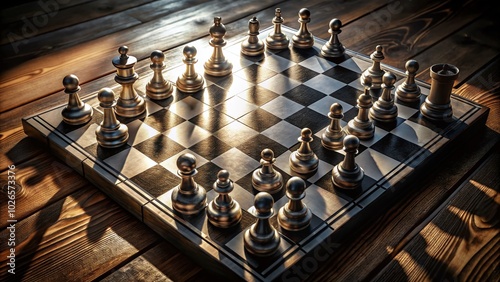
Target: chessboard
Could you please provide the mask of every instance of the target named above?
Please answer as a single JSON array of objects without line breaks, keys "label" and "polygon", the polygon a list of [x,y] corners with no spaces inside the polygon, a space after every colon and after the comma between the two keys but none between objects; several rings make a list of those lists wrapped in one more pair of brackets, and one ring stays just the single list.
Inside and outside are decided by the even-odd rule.
[{"label": "chessboard", "polygon": [[[60,116],[64,105],[23,118],[23,126],[26,134],[41,141],[49,151],[86,178],[131,213],[202,265],[226,277],[236,277],[248,281],[268,281],[282,279],[300,279],[329,256],[334,256],[337,239],[347,235],[380,210],[390,208],[389,203],[397,199],[398,193],[415,186],[457,142],[483,126],[489,111],[486,107],[452,94],[451,101],[454,116],[450,122],[434,122],[423,117],[419,109],[429,92],[430,85],[417,80],[422,93],[420,103],[411,105],[395,101],[399,111],[395,123],[376,123],[374,138],[361,140],[355,159],[365,174],[360,188],[355,190],[339,189],[332,184],[332,169],[344,159],[345,151],[324,149],[320,138],[331,122],[328,116],[330,106],[336,102],[343,107],[344,116],[340,122],[343,127],[358,114],[357,99],[365,90],[360,81],[361,73],[373,64],[368,56],[347,50],[344,56],[333,60],[323,57],[320,51],[326,40],[314,38],[314,47],[301,49],[291,47],[276,51],[266,50],[263,56],[253,57],[241,55],[241,43],[247,36],[243,34],[224,46],[224,54],[233,64],[232,74],[221,77],[204,75],[205,83],[202,90],[188,94],[175,89],[172,96],[163,100],[151,100],[144,94],[146,85],[153,75],[152,71],[136,80],[134,87],[146,102],[146,113],[136,118],[117,118],[129,129],[129,138],[126,144],[117,148],[103,148],[97,144],[95,131],[103,118],[103,110],[95,93],[81,99],[93,108],[92,120],[82,125],[67,125]],[[278,250],[270,257],[257,257],[245,251],[243,233],[258,220],[254,215],[254,198],[257,192],[252,186],[252,172],[259,168],[263,149],[270,148],[275,156],[274,169],[282,174],[284,183],[297,174],[289,167],[289,157],[300,145],[299,138],[303,128],[309,128],[314,135],[310,147],[320,160],[314,175],[301,176],[306,182],[306,196],[302,200],[312,212],[311,224],[302,231],[288,231],[281,228],[276,218],[276,212],[288,202],[284,188],[274,195],[274,214],[269,220],[281,238]],[[230,196],[242,207],[242,220],[235,226],[227,229],[216,227],[209,222],[204,211],[192,216],[182,215],[172,208],[171,192],[180,182],[176,162],[185,152],[195,156],[197,173],[193,179],[206,190],[207,204],[218,195],[213,188],[219,171],[227,170],[235,186]],[[180,53],[177,61],[169,61],[163,75],[175,85],[176,78],[186,69]],[[203,74],[203,62],[213,53],[209,45],[198,47],[196,70]],[[396,86],[404,81],[405,72],[382,63],[381,67],[397,76]],[[298,31],[282,25],[282,31],[290,37]],[[263,39],[273,28],[260,30],[259,38]],[[118,94],[121,85],[114,83],[108,86]]]}]

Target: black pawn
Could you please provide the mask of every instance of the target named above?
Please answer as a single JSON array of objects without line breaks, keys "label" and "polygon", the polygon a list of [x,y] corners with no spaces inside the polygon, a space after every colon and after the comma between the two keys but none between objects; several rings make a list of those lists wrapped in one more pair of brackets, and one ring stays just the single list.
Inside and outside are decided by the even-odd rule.
[{"label": "black pawn", "polygon": [[361,84],[365,86],[366,77],[370,77],[370,86],[372,90],[380,89],[382,82],[382,78],[385,73],[385,71],[381,69],[381,61],[385,59],[383,51],[383,47],[381,45],[377,45],[375,50],[370,56],[372,61],[372,65],[362,73],[362,75],[360,78]]},{"label": "black pawn", "polygon": [[218,227],[225,228],[231,227],[239,223],[242,217],[242,212],[239,203],[232,199],[232,198],[229,194],[234,188],[234,183],[229,177],[229,172],[226,170],[220,170],[217,175],[217,181],[213,185],[214,191],[218,193],[218,196],[207,205],[207,215],[209,222]]},{"label": "black pawn", "polygon": [[280,244],[281,239],[277,231],[270,223],[269,219],[274,213],[273,209],[274,201],[270,194],[266,192],[259,192],[254,199],[254,209],[253,213],[257,220],[250,228],[245,231],[244,236],[244,248],[250,253],[257,256],[269,256],[276,252]]},{"label": "black pawn", "polygon": [[331,150],[338,150],[342,149],[343,145],[343,140],[346,134],[340,125],[340,121],[343,117],[343,110],[342,106],[338,103],[333,103],[330,108],[330,113],[329,111],[328,116],[331,120],[330,124],[322,135],[321,143],[324,148]]},{"label": "black pawn", "polygon": [[331,35],[329,41],[324,44],[321,50],[321,55],[325,57],[332,58],[341,57],[345,54],[345,49],[339,40],[338,36],[341,32],[342,23],[339,19],[335,18],[330,21],[329,25],[329,29],[328,31]]},{"label": "black pawn", "polygon": [[344,160],[335,166],[332,170],[332,181],[335,186],[339,188],[346,189],[354,189],[359,188],[364,177],[364,171],[360,166],[356,164],[355,159],[355,155],[357,154],[359,146],[359,140],[356,136],[352,135],[347,135],[344,140],[344,147],[345,155]]},{"label": "black pawn", "polygon": [[311,21],[310,17],[311,13],[307,8],[303,8],[298,12],[299,17],[298,21],[300,24],[299,30],[292,36],[292,46],[296,48],[311,48],[314,44],[314,38],[312,34],[308,29],[307,25]]},{"label": "black pawn", "polygon": [[379,97],[370,110],[369,115],[373,120],[384,122],[395,122],[398,114],[398,110],[396,106],[392,95],[392,91],[394,88],[394,84],[396,81],[396,76],[390,72],[386,72],[383,77],[382,92],[381,96]]},{"label": "black pawn", "polygon": [[312,135],[312,131],[308,128],[303,128],[301,131],[301,136],[297,139],[300,143],[299,148],[290,155],[289,159],[289,163],[290,169],[297,173],[302,174],[308,174],[313,173],[317,170],[319,162],[318,158],[311,148],[310,144],[313,140]]},{"label": "black pawn", "polygon": [[177,160],[177,165],[178,169],[177,173],[181,178],[180,184],[174,188],[171,195],[172,205],[175,210],[184,215],[195,215],[205,208],[206,204],[206,190],[195,181],[194,177],[197,173],[195,156],[189,153],[184,153]]},{"label": "black pawn", "polygon": [[61,112],[64,122],[71,125],[80,125],[89,122],[91,119],[93,114],[93,110],[91,106],[83,102],[80,98],[78,93],[81,88],[79,85],[79,80],[77,76],[71,74],[64,77],[63,82],[64,88],[65,88],[64,92],[68,95],[68,103],[66,107]]},{"label": "black pawn", "polygon": [[105,148],[114,148],[119,147],[123,145],[127,142],[129,137],[128,128],[126,125],[119,122],[116,117],[114,109],[116,105],[115,94],[111,88],[102,88],[98,93],[98,99],[100,102],[100,106],[103,110],[103,119],[99,126],[95,129],[96,138],[99,145]]},{"label": "black pawn", "polygon": [[302,201],[302,200],[306,195],[305,191],[306,187],[306,183],[301,177],[294,176],[288,180],[286,186],[286,195],[289,199],[288,203],[281,208],[278,213],[278,221],[281,227],[289,231],[299,231],[307,228],[310,224],[312,218],[312,214],[310,210]]},{"label": "black pawn", "polygon": [[261,153],[261,159],[260,161],[261,167],[255,170],[252,175],[252,187],[258,191],[267,192],[273,194],[278,192],[282,189],[283,185],[283,180],[282,176],[280,172],[274,169],[274,163],[276,160],[274,157],[274,153],[271,149],[265,148]]},{"label": "black pawn", "polygon": [[404,82],[398,86],[396,92],[397,100],[409,103],[414,103],[420,101],[421,92],[420,88],[415,81],[415,77],[419,68],[419,63],[415,60],[408,60],[405,65],[406,73],[406,78]]}]

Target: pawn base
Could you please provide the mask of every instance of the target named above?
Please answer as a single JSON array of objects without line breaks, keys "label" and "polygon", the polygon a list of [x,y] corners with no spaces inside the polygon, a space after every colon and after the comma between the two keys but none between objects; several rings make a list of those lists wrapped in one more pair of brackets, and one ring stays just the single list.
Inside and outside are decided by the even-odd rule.
[{"label": "pawn base", "polygon": [[277,50],[287,49],[289,46],[290,42],[286,35],[284,34],[280,34],[270,33],[266,39],[265,44],[268,49]]},{"label": "pawn base", "polygon": [[228,209],[224,209],[216,205],[216,204],[213,200],[207,207],[207,216],[210,223],[217,227],[224,228],[228,228],[237,225],[241,221],[242,217],[242,213],[240,205],[237,202],[233,201],[231,205]]},{"label": "pawn base", "polygon": [[366,140],[370,139],[374,137],[375,127],[372,121],[369,122],[364,125],[366,126],[360,126],[356,124],[360,123],[356,119],[349,121],[345,129],[347,134],[355,135],[357,137],[361,140]]},{"label": "pawn base", "polygon": [[275,253],[279,247],[280,243],[280,237],[277,231],[273,229],[273,232],[270,237],[264,239],[256,238],[255,234],[252,234],[252,227],[244,233],[244,244],[245,250],[254,255],[262,257],[269,256]]},{"label": "pawn base", "polygon": [[408,103],[414,103],[420,101],[420,99],[421,93],[419,88],[418,87],[412,90],[406,89],[402,85],[396,89],[396,96],[398,101],[400,101]]},{"label": "pawn base", "polygon": [[343,147],[343,142],[345,135],[346,135],[344,131],[343,132],[342,130],[340,134],[336,134],[339,136],[329,136],[329,130],[327,129],[322,135],[321,142],[322,146],[327,149],[330,150],[341,150]]},{"label": "pawn base", "polygon": [[225,60],[221,62],[217,62],[210,60],[204,64],[205,74],[213,76],[218,76],[216,77],[225,76],[231,74],[233,66],[232,63],[227,60]]},{"label": "pawn base", "polygon": [[364,177],[364,172],[362,168],[357,165],[355,171],[346,171],[341,167],[341,163],[337,165],[332,169],[332,175],[331,179],[334,185],[339,188],[351,190],[356,189],[361,186],[361,183]]},{"label": "pawn base", "polygon": [[278,215],[278,222],[281,227],[286,230],[291,231],[299,231],[307,228],[310,224],[312,218],[312,214],[310,210],[304,204],[304,208],[301,211],[293,212],[288,209],[288,204],[287,204],[279,210]]},{"label": "pawn base", "polygon": [[142,114],[146,111],[146,105],[144,99],[140,96],[137,95],[135,98],[131,99],[124,99],[118,98],[116,106],[116,114],[123,117],[134,117],[138,116]]},{"label": "pawn base", "polygon": [[335,58],[342,57],[345,53],[345,49],[342,45],[334,46],[328,42],[324,45],[322,46],[321,51],[321,55],[324,57],[331,58]]},{"label": "pawn base", "polygon": [[97,127],[95,132],[97,141],[99,145],[105,148],[116,148],[121,146],[127,143],[129,137],[128,128],[125,124],[120,124],[118,128],[114,129],[107,129],[100,126]]},{"label": "pawn base", "polygon": [[274,174],[269,174],[261,173],[260,169],[253,171],[252,178],[252,185],[255,190],[262,192],[267,192],[271,194],[275,194],[281,190],[283,186],[283,179],[281,173],[275,170]]},{"label": "pawn base", "polygon": [[310,35],[293,35],[292,40],[292,46],[295,48],[304,49],[313,47],[314,43],[314,38]]},{"label": "pawn base", "polygon": [[153,83],[149,82],[146,86],[146,94],[150,99],[155,100],[162,100],[168,98],[172,96],[173,89],[173,85],[169,82],[167,81],[162,82],[164,83]]},{"label": "pawn base", "polygon": [[179,76],[176,82],[176,86],[179,91],[187,93],[193,93],[197,92],[202,89],[203,89],[204,83],[204,79],[201,75],[197,74],[194,78],[189,78],[183,75]]},{"label": "pawn base", "polygon": [[180,190],[179,186],[175,187],[172,192],[171,197],[172,203],[172,207],[178,212],[184,215],[188,216],[197,214],[201,212],[205,208],[206,204],[206,190],[198,185],[194,193],[187,194]]},{"label": "pawn base", "polygon": [[363,72],[360,78],[360,81],[362,85],[367,86],[365,85],[364,84],[364,80],[365,82],[367,76],[371,78],[371,82],[370,89],[380,89],[382,84],[383,83],[382,78],[385,73],[383,70],[379,72],[374,71],[370,68],[369,68]]},{"label": "pawn base", "polygon": [[93,108],[89,105],[84,103],[83,107],[79,108],[69,108],[67,107],[63,109],[61,113],[63,118],[64,122],[70,125],[79,125],[84,124],[88,122],[92,119],[93,113]]},{"label": "pawn base", "polygon": [[319,160],[315,154],[314,154],[308,157],[310,158],[304,158],[306,157],[300,155],[296,150],[295,152],[294,152],[290,155],[289,159],[289,163],[290,169],[297,173],[302,174],[309,174],[313,173],[317,170],[319,162]]},{"label": "pawn base", "polygon": [[373,107],[370,109],[369,114],[372,119],[378,121],[384,122],[388,122],[395,121],[398,113],[397,107],[393,105],[394,106],[386,108],[380,107],[376,102]]}]

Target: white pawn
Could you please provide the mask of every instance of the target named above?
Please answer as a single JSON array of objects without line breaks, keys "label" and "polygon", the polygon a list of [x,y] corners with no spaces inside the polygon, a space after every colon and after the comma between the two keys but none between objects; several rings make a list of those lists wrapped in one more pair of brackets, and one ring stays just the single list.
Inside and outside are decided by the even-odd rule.
[{"label": "white pawn", "polygon": [[173,85],[168,81],[164,79],[162,73],[163,69],[165,69],[164,60],[165,57],[162,51],[156,50],[151,53],[150,57],[151,61],[150,67],[153,71],[153,76],[146,86],[146,94],[150,99],[157,100],[165,99],[171,96],[173,91]]},{"label": "white pawn", "polygon": [[299,17],[298,21],[300,24],[299,30],[292,36],[292,46],[296,48],[311,48],[314,44],[314,38],[312,34],[308,29],[307,25],[311,21],[310,17],[311,13],[307,8],[303,8],[298,12]]},{"label": "white pawn", "polygon": [[318,169],[319,160],[315,153],[311,150],[310,144],[313,140],[312,135],[312,131],[308,128],[303,128],[301,131],[301,135],[297,140],[301,143],[298,149],[291,154],[289,158],[289,163],[290,169],[297,173],[302,174],[308,174],[313,173]]},{"label": "white pawn", "polygon": [[218,227],[225,228],[231,227],[239,223],[242,217],[242,212],[239,203],[232,199],[232,198],[229,194],[234,188],[234,183],[229,178],[229,172],[226,170],[220,170],[217,175],[217,181],[213,185],[214,191],[218,193],[218,196],[207,205],[207,215],[209,222]]},{"label": "white pawn", "polygon": [[115,113],[114,108],[116,105],[115,94],[111,88],[102,88],[98,93],[98,100],[100,101],[100,105],[103,110],[103,119],[99,126],[95,129],[96,138],[99,145],[106,148],[114,148],[119,147],[123,145],[127,142],[129,137],[128,128],[125,124],[120,123],[117,119]]},{"label": "white pawn", "polygon": [[204,77],[197,73],[195,69],[194,64],[198,62],[198,60],[196,57],[197,53],[197,49],[191,45],[186,45],[183,50],[183,54],[184,56],[183,61],[186,66],[186,71],[177,78],[176,85],[177,89],[183,92],[188,93],[193,93],[198,91],[202,89],[204,85]]}]

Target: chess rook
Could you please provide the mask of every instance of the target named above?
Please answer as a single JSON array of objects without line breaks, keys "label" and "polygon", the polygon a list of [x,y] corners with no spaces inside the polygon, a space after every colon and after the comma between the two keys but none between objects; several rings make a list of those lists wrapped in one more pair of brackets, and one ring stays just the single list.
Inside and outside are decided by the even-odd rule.
[{"label": "chess rook", "polygon": [[330,124],[322,135],[321,142],[323,147],[330,150],[338,150],[342,149],[343,145],[343,140],[346,134],[340,125],[340,121],[343,117],[343,110],[342,106],[338,103],[334,103],[330,106],[330,110],[328,116],[331,120]]},{"label": "chess rook", "polygon": [[150,58],[151,62],[150,67],[153,72],[153,76],[146,86],[146,95],[151,99],[156,100],[160,100],[165,99],[171,96],[173,91],[173,87],[172,83],[164,79],[162,72],[165,68],[164,60],[164,56],[163,52],[159,50],[156,50],[151,53]]},{"label": "chess rook", "polygon": [[114,109],[116,105],[115,94],[111,88],[102,88],[98,93],[98,98],[100,105],[103,110],[103,119],[99,126],[96,128],[95,133],[97,141],[99,145],[105,148],[114,148],[119,147],[123,145],[127,142],[129,138],[128,127],[117,120]]},{"label": "chess rook", "polygon": [[396,96],[398,101],[410,103],[415,103],[420,101],[421,92],[420,87],[416,84],[415,79],[416,74],[419,68],[419,63],[415,60],[408,60],[405,65],[406,73],[406,78],[404,82],[397,87],[396,92]]},{"label": "chess rook", "polygon": [[456,79],[458,78],[459,70],[456,66],[448,64],[436,64],[430,67],[431,86],[429,92],[429,94],[420,108],[422,115],[432,120],[443,121],[450,121],[452,118],[452,107],[450,102],[453,86]]},{"label": "chess rook", "polygon": [[276,7],[275,12],[275,16],[272,21],[274,29],[270,32],[266,38],[265,43],[267,48],[276,50],[287,49],[290,43],[288,38],[287,35],[282,32],[281,27],[281,26],[284,21],[284,20],[281,15],[281,9]]},{"label": "chess rook", "polygon": [[283,185],[283,179],[281,173],[275,170],[273,165],[276,160],[274,157],[274,153],[271,149],[265,148],[267,149],[262,150],[260,163],[261,167],[256,169],[252,174],[252,187],[258,191],[267,192],[273,194],[278,192],[282,189]]},{"label": "chess rook", "polygon": [[209,222],[215,226],[223,228],[228,228],[237,224],[241,221],[242,215],[241,207],[237,201],[233,200],[229,194],[234,188],[234,183],[230,179],[228,170],[220,170],[217,175],[217,179],[213,186],[214,191],[218,193],[218,196],[207,205],[207,215]]},{"label": "chess rook", "polygon": [[381,69],[381,62],[385,57],[383,53],[383,48],[381,45],[377,45],[375,50],[370,56],[372,61],[372,65],[367,69],[363,72],[360,78],[361,84],[364,85],[366,77],[370,77],[371,81],[370,89],[373,91],[381,88],[382,78],[385,73],[385,71]]},{"label": "chess rook", "polygon": [[312,217],[312,213],[310,209],[301,201],[306,195],[305,191],[306,187],[305,181],[301,178],[296,176],[294,176],[288,180],[286,184],[286,195],[289,200],[279,211],[277,216],[279,225],[284,229],[290,231],[299,231],[307,228],[310,224]]},{"label": "chess rook", "polygon": [[394,84],[396,81],[396,76],[390,72],[386,72],[383,77],[382,92],[380,96],[371,108],[369,112],[369,116],[374,120],[384,122],[395,122],[398,114],[398,109],[394,102],[392,95],[392,91],[394,88]]},{"label": "chess rook", "polygon": [[370,77],[365,77],[365,89],[364,93],[359,96],[357,100],[357,104],[358,110],[357,116],[353,119],[349,121],[345,128],[344,128],[348,134],[354,135],[360,139],[366,140],[374,137],[375,127],[373,121],[369,117],[369,111],[373,104],[372,98],[369,93],[370,93]]},{"label": "chess rook", "polygon": [[271,195],[266,192],[259,192],[254,199],[254,207],[253,214],[258,220],[245,231],[244,236],[244,248],[251,254],[258,256],[269,256],[276,252],[280,244],[281,239],[277,231],[270,223],[269,219],[274,213],[273,209],[274,201]]},{"label": "chess rook", "polygon": [[176,81],[176,88],[182,92],[189,93],[193,93],[198,91],[202,89],[205,82],[204,77],[197,73],[195,69],[194,64],[198,62],[196,57],[197,53],[197,49],[192,45],[186,45],[183,49],[183,62],[186,67],[185,72],[178,77]]},{"label": "chess rook", "polygon": [[344,160],[335,166],[332,170],[332,176],[331,180],[336,187],[344,189],[356,189],[360,186],[362,181],[364,177],[364,172],[362,168],[355,162],[355,156],[357,153],[359,146],[359,139],[353,135],[349,135],[344,138],[344,147],[345,155]]},{"label": "chess rook", "polygon": [[312,131],[308,128],[303,128],[301,131],[301,136],[297,139],[300,143],[299,148],[290,155],[289,159],[289,163],[290,169],[297,173],[302,174],[308,174],[313,173],[317,170],[319,162],[318,158],[311,148],[310,144],[313,140],[312,135]]},{"label": "chess rook", "polygon": [[303,8],[298,12],[299,17],[298,21],[300,24],[299,30],[292,36],[292,46],[296,48],[311,48],[314,44],[314,38],[311,32],[309,32],[307,25],[311,21],[310,16],[310,12],[307,8]]},{"label": "chess rook", "polygon": [[93,111],[92,107],[81,100],[78,93],[81,88],[79,85],[79,78],[75,75],[71,74],[64,77],[63,82],[64,88],[65,88],[64,92],[68,95],[68,103],[61,113],[64,122],[71,125],[79,125],[84,124],[88,122],[92,119]]},{"label": "chess rook", "polygon": [[146,110],[146,105],[144,99],[138,95],[133,85],[137,80],[139,76],[135,71],[134,67],[137,62],[136,58],[127,54],[129,50],[127,46],[121,46],[118,50],[120,55],[111,60],[117,71],[115,77],[115,81],[121,85],[122,87],[116,106],[116,114],[123,117],[135,117],[143,114]]},{"label": "chess rook", "polygon": [[249,20],[249,27],[248,36],[247,40],[241,42],[241,53],[248,56],[259,56],[263,54],[265,50],[265,46],[262,40],[258,38],[260,25],[256,17]]},{"label": "chess rook", "polygon": [[213,48],[213,52],[210,58],[206,61],[204,65],[205,73],[209,75],[216,76],[225,76],[231,73],[233,66],[231,62],[224,56],[222,47],[224,47],[227,43],[224,39],[226,32],[226,28],[221,22],[221,17],[214,17],[214,24],[210,27],[209,31],[211,38],[209,43]]},{"label": "chess rook", "polygon": [[197,214],[205,208],[206,202],[206,192],[205,188],[199,185],[194,179],[194,177],[197,173],[195,156],[189,153],[185,153],[177,159],[177,165],[178,169],[177,173],[181,178],[180,184],[174,188],[171,195],[172,205],[176,211],[184,215],[193,215]]},{"label": "chess rook", "polygon": [[339,40],[338,35],[342,32],[341,30],[342,24],[340,20],[335,18],[330,21],[329,25],[329,29],[328,31],[331,35],[330,39],[322,46],[321,51],[321,55],[328,58],[333,58],[342,57],[345,53],[345,48]]}]

